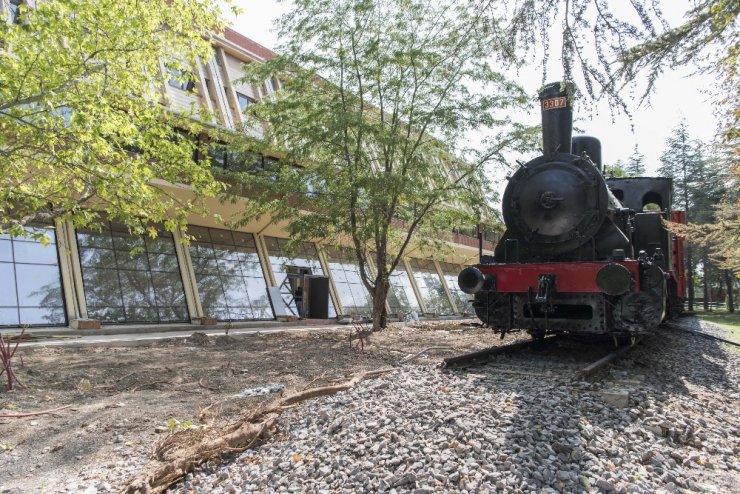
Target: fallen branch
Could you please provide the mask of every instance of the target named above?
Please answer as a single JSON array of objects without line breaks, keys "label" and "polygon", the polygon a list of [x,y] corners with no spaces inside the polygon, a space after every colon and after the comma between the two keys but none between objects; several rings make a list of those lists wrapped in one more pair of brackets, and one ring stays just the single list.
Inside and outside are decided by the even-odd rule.
[{"label": "fallen branch", "polygon": [[[129,392],[134,392],[142,388],[143,388],[159,384],[166,384],[171,385],[173,384],[169,381],[155,381],[148,383],[137,386],[132,387]],[[124,391],[130,389],[128,388],[124,388]]]},{"label": "fallen branch", "polygon": [[220,391],[218,390],[220,389],[211,387],[203,383],[203,379],[200,379],[198,383],[199,387],[200,387],[207,390],[214,391]]},{"label": "fallen branch", "polygon": [[359,374],[341,384],[310,389],[285,396],[273,405],[263,410],[259,410],[236,423],[222,427],[220,431],[207,430],[202,433],[212,435],[193,442],[193,436],[187,430],[169,437],[156,448],[153,463],[141,474],[127,483],[122,492],[129,494],[155,494],[164,492],[168,487],[206,461],[219,459],[223,452],[241,452],[253,446],[265,432],[273,426],[279,414],[305,400],[321,396],[325,396],[349,389],[364,380],[378,377],[395,369],[383,369]]},{"label": "fallen branch", "polygon": [[121,377],[115,380],[116,383],[121,381],[128,377],[132,376],[132,375],[136,374],[136,371],[134,371]]},{"label": "fallen branch", "polygon": [[326,371],[325,371],[318,377],[314,379],[305,386],[304,387],[302,390],[303,391],[311,387],[313,384],[322,379],[326,376]]},{"label": "fallen branch", "polygon": [[423,350],[412,355],[406,357],[402,359],[398,362],[399,365],[413,360],[419,357],[425,353],[434,350],[452,350],[452,347],[442,346],[438,346],[436,347],[430,347]]},{"label": "fallen branch", "polygon": [[33,412],[14,414],[6,414],[0,415],[0,418],[17,418],[42,415],[51,414],[58,411],[72,407],[72,404],[60,407],[43,411]]}]

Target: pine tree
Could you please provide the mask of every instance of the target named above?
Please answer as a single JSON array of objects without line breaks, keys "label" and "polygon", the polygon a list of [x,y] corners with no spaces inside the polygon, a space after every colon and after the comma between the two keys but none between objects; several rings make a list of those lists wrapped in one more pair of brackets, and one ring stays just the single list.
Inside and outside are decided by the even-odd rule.
[{"label": "pine tree", "polygon": [[[690,137],[686,122],[682,120],[666,141],[666,149],[660,157],[662,165],[658,171],[658,175],[672,178],[674,193],[672,206],[685,211],[687,221],[693,221],[694,209],[694,199],[692,193],[695,189],[694,172],[693,168],[698,161],[697,147]],[[688,311],[694,311],[694,283],[695,267],[693,257],[693,245],[689,242],[686,249],[685,264],[686,275],[688,280]]]},{"label": "pine tree", "polygon": [[644,155],[639,153],[637,145],[635,145],[634,150],[632,154],[629,158],[627,164],[623,167],[629,176],[642,176],[645,174]]}]

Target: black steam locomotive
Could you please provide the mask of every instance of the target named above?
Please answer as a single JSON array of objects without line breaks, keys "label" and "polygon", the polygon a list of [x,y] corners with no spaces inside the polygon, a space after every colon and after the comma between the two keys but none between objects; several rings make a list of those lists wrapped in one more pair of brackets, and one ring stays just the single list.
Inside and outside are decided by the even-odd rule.
[{"label": "black steam locomotive", "polygon": [[493,256],[481,256],[479,264],[463,269],[458,278],[460,289],[474,296],[473,304],[477,317],[487,325],[502,333],[523,328],[536,338],[555,332],[601,334],[624,338],[653,330],[666,316],[679,312],[684,296],[686,285],[683,269],[683,242],[664,227],[662,219],[685,223],[685,213],[671,210],[672,183],[670,178],[604,178],[600,142],[593,137],[579,136],[572,138],[572,108],[568,88],[559,83],[545,85],[540,93],[543,140],[543,154],[523,165],[510,177],[503,198],[502,211],[507,231],[496,245]]}]

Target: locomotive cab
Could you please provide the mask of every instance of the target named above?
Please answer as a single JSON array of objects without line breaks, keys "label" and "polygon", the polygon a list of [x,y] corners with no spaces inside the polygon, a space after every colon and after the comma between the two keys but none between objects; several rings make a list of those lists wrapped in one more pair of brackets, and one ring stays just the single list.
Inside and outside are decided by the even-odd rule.
[{"label": "locomotive cab", "polygon": [[[646,177],[606,179],[602,175],[601,148],[598,139],[588,136],[572,137],[571,91],[559,83],[547,84],[540,93],[543,137],[543,154],[523,165],[510,177],[503,198],[502,209],[506,232],[495,247],[494,256],[483,256],[478,265],[465,269],[459,276],[459,285],[464,292],[474,295],[473,305],[477,315],[484,323],[501,332],[523,328],[537,338],[552,332],[604,334],[630,336],[653,329],[681,301],[682,243],[665,229],[662,219],[682,219],[670,211],[671,179]],[[657,210],[645,210],[650,203]]]}]

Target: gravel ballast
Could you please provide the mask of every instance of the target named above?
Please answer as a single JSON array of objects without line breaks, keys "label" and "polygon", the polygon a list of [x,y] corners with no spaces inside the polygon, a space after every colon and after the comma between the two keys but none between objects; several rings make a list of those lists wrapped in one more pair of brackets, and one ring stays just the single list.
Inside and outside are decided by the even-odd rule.
[{"label": "gravel ballast", "polygon": [[[282,414],[272,437],[221,467],[207,467],[174,486],[173,491],[225,493],[248,492],[470,492],[740,492],[740,434],[737,385],[739,352],[734,348],[669,329],[654,336],[594,381],[571,381],[569,376],[503,373],[488,365],[467,371],[445,371],[433,366],[405,367],[376,380],[364,382],[352,390],[331,397],[316,399]],[[609,404],[612,395],[629,397],[626,408]]]}]

